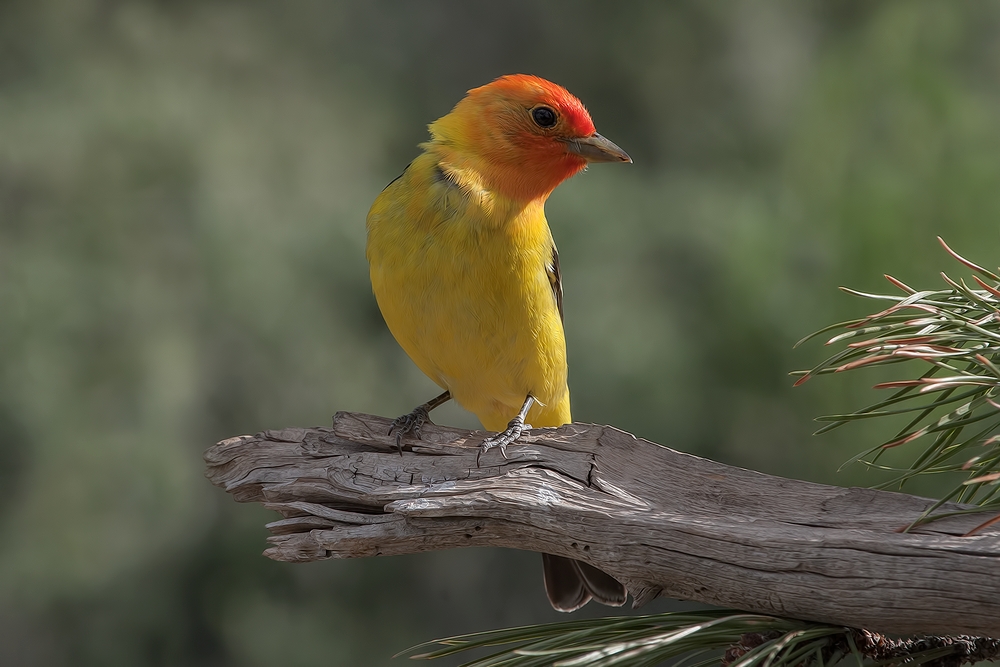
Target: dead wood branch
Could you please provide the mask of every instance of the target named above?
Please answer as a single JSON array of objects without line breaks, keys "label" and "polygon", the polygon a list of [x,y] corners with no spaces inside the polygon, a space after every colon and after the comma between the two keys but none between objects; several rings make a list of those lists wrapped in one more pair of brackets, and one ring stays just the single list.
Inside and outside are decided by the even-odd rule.
[{"label": "dead wood branch", "polygon": [[261,502],[285,517],[272,523],[267,557],[290,562],[397,554],[471,546],[497,546],[552,553],[587,561],[623,581],[639,605],[660,594],[756,612],[898,633],[973,634],[1000,637],[1000,525],[963,539],[984,517],[969,515],[940,520],[910,533],[899,533],[933,501],[904,494],[828,486],[766,475],[683,454],[610,427],[580,424],[532,431],[509,449],[509,461],[492,449],[476,468],[476,455],[485,433],[428,425],[403,457],[396,453],[387,418],[339,412],[332,428],[293,428],[224,440],[206,452],[209,479],[242,502]]}]

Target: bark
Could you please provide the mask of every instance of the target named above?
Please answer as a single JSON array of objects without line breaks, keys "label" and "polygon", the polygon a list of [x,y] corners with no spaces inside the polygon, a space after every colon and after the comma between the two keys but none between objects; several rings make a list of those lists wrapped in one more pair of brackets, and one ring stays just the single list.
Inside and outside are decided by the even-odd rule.
[{"label": "bark", "polygon": [[332,428],[293,428],[224,440],[206,452],[209,479],[242,502],[260,502],[285,517],[270,524],[268,558],[292,562],[397,554],[472,546],[497,546],[551,553],[586,561],[624,582],[638,606],[660,595],[757,612],[898,633],[971,634],[1000,637],[1000,525],[968,537],[961,537],[988,517],[979,514],[950,517],[906,533],[901,532],[934,501],[905,494],[829,486],[771,476],[684,454],[607,426],[580,424],[531,431],[508,449],[508,461],[493,449],[475,463],[484,432],[426,425],[420,441],[408,440],[402,457],[387,434],[390,419],[339,412]]}]

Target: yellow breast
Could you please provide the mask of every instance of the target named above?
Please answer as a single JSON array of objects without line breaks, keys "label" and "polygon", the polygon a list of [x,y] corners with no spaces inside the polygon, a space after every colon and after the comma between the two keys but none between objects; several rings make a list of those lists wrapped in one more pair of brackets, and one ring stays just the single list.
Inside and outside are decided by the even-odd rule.
[{"label": "yellow breast", "polygon": [[517,412],[529,393],[541,403],[528,414],[528,422],[535,426],[556,426],[570,421],[564,331],[548,273],[555,249],[540,201],[516,205],[477,188],[475,182],[444,172],[432,155],[424,153],[376,199],[369,214],[367,251],[374,294],[390,331],[418,367],[442,388],[448,389],[459,404],[476,414],[486,428],[500,431]]}]

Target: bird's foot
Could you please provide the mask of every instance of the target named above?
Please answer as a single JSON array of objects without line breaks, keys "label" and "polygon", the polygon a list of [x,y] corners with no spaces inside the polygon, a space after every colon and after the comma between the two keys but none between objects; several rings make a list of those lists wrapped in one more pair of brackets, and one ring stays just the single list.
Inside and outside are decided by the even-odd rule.
[{"label": "bird's foot", "polygon": [[506,454],[506,447],[517,440],[525,431],[529,431],[532,427],[524,422],[523,417],[517,416],[509,422],[506,430],[489,437],[483,441],[480,452],[477,456],[477,468],[479,465],[479,461],[482,455],[494,447],[499,447],[501,454],[505,460],[508,458]]},{"label": "bird's foot", "polygon": [[420,429],[424,424],[431,423],[428,410],[423,406],[419,406],[409,413],[399,417],[394,420],[389,428],[388,435],[392,435],[393,431],[396,431],[396,444],[400,454],[402,457],[402,438],[407,435],[411,435],[416,439],[420,440]]}]

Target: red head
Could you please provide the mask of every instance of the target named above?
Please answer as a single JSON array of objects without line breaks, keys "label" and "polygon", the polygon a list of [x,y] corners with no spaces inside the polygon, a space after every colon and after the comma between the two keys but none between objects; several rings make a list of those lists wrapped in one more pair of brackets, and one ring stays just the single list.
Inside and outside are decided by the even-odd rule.
[{"label": "red head", "polygon": [[593,122],[583,104],[564,88],[539,77],[527,75],[506,75],[482,87],[471,89],[449,114],[429,126],[433,139],[428,147],[439,152],[453,167],[474,169],[482,176],[485,186],[509,198],[525,201],[547,196],[559,183],[580,171],[591,161],[632,162],[620,148],[596,133]]}]

